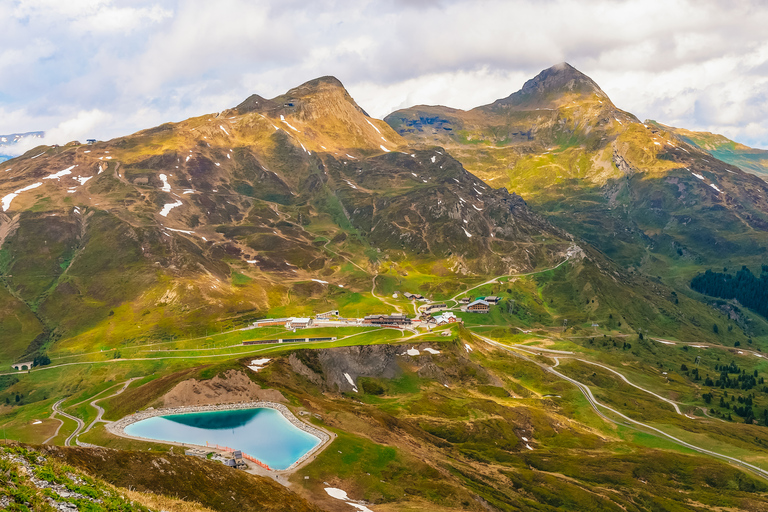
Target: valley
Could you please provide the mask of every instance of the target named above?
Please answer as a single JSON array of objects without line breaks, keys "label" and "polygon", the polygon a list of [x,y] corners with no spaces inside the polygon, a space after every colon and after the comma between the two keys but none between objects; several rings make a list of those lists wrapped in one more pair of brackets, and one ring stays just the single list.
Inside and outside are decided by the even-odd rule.
[{"label": "valley", "polygon": [[[615,106],[593,80],[565,63],[544,71],[509,97],[469,111],[421,105],[392,113],[382,121],[369,117],[335,77],[317,78],[270,100],[253,94],[236,107],[106,141],[39,147],[9,161],[0,185],[0,373],[0,425],[18,464],[37,472],[34,453],[49,460],[54,477],[71,486],[70,466],[108,486],[134,491],[136,503],[148,503],[145,493],[177,499],[196,510],[271,510],[332,510],[768,510],[768,322],[758,307],[694,290],[690,280],[708,270],[751,268],[757,277],[768,247],[768,184],[687,132],[639,119]],[[272,471],[251,462],[246,472],[223,466],[230,452],[201,445],[204,457],[179,455],[180,446],[116,433],[113,426],[174,411],[226,410],[274,403],[306,428],[327,433],[329,442],[291,471]],[[14,370],[11,365],[34,362],[32,369]]]}]

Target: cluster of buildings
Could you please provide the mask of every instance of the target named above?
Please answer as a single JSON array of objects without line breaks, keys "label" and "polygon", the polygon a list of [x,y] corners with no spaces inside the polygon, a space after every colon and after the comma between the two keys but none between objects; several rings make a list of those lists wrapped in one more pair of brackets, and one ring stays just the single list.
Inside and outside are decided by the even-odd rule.
[{"label": "cluster of buildings", "polygon": [[485,297],[481,297],[474,300],[470,297],[463,298],[459,300],[461,307],[461,311],[477,313],[489,313],[491,306],[499,303],[501,299],[497,296],[489,296]]},{"label": "cluster of buildings", "polygon": [[398,314],[380,315],[368,315],[363,318],[362,323],[364,325],[393,326],[397,327],[402,326],[410,326],[412,322],[411,318],[404,314],[396,313]]},{"label": "cluster of buildings", "polygon": [[[363,318],[341,318],[339,309],[317,314],[314,318],[308,317],[297,317],[261,320],[254,323],[250,328],[257,327],[282,326],[289,330],[294,330],[325,326],[345,326],[349,325],[406,328],[415,324],[440,326],[462,321],[451,311],[446,303],[430,303],[419,308],[421,314],[419,318],[413,319],[402,313],[368,315]],[[491,306],[497,305],[501,301],[500,297],[494,295],[482,297],[464,297],[458,300],[461,311],[471,313],[489,313]],[[281,343],[297,341],[325,341],[326,338],[300,338],[287,340],[263,340],[247,342],[245,344],[267,343],[266,342]],[[405,292],[403,296],[409,300],[430,302],[422,295]],[[442,313],[436,316],[431,316],[436,313]]]},{"label": "cluster of buildings", "polygon": [[193,448],[185,450],[185,455],[198,457],[201,458],[206,459],[210,456],[210,460],[218,461],[222,463],[226,466],[238,469],[248,469],[248,466],[243,456],[242,451],[236,450],[231,453],[231,456],[197,448]]},{"label": "cluster of buildings", "polygon": [[458,322],[460,321],[454,312],[447,311],[435,317],[431,317],[431,321],[433,321],[436,326],[440,326]]}]

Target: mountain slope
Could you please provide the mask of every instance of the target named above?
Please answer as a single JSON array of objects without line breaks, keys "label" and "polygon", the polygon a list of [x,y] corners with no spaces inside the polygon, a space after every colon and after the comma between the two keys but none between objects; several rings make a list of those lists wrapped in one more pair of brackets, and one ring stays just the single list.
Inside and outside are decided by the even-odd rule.
[{"label": "mountain slope", "polygon": [[[30,319],[25,328],[34,341],[25,351],[11,350],[18,358],[62,338],[81,337],[67,344],[84,348],[111,338],[137,341],[241,324],[275,309],[312,315],[314,300],[326,309],[349,301],[354,293],[368,291],[379,265],[422,266],[427,274],[436,270],[445,276],[500,274],[549,266],[564,259],[571,242],[568,235],[530,211],[521,198],[504,190],[491,190],[440,149],[412,148],[384,122],[369,118],[334,77],[325,77],[307,83],[269,101],[254,95],[232,110],[159,126],[107,142],[36,148],[9,162],[0,180],[0,270],[5,292],[15,296]],[[11,307],[0,317],[3,327],[24,317]],[[372,301],[367,307],[373,312],[386,305]]]},{"label": "mountain slope", "polygon": [[768,245],[768,185],[757,177],[721,161],[655,124],[643,124],[634,116],[615,107],[593,81],[569,65],[563,64],[552,67],[526,83],[522,90],[492,104],[465,111],[442,107],[415,107],[391,113],[385,120],[399,133],[414,143],[441,144],[471,172],[492,186],[516,191],[557,225],[589,241],[625,265],[645,268],[656,275],[675,265],[727,263],[730,258],[741,263],[755,264],[765,256]]},{"label": "mountain slope", "polygon": [[768,151],[749,147],[731,140],[721,135],[707,132],[698,132],[663,125],[654,121],[646,121],[647,123],[656,125],[661,129],[669,131],[681,140],[698,148],[708,153],[714,157],[724,162],[735,166],[746,172],[752,173],[764,178],[768,175]]}]

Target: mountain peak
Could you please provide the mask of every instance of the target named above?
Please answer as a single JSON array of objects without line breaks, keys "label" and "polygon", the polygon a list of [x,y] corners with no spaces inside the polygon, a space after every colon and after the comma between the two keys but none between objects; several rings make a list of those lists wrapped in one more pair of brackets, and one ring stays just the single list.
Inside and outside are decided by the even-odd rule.
[{"label": "mountain peak", "polygon": [[525,82],[522,88],[508,97],[495,102],[493,106],[516,106],[528,108],[532,107],[551,106],[565,95],[590,96],[595,95],[602,99],[607,99],[607,96],[593,80],[566,62],[562,62],[542,71],[535,77]]},{"label": "mountain peak", "polygon": [[269,112],[274,115],[291,113],[306,116],[313,118],[328,114],[327,109],[336,110],[347,108],[352,108],[367,116],[369,116],[353,99],[340,80],[333,76],[323,76],[306,82],[288,91],[284,94],[268,100],[254,94],[234,109],[241,114],[255,110],[265,112]]},{"label": "mountain peak", "polygon": [[523,92],[529,92],[556,91],[567,90],[577,92],[602,92],[599,86],[589,77],[566,62],[562,62],[540,72],[536,77],[527,81],[521,90]]}]

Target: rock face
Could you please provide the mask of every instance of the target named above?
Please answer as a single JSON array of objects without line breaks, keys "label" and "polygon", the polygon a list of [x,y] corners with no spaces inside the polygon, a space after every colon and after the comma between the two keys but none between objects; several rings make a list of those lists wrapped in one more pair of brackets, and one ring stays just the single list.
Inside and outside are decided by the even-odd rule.
[{"label": "rock face", "polygon": [[391,345],[371,345],[309,351],[304,350],[291,353],[289,360],[292,369],[323,389],[333,391],[353,391],[357,377],[395,378],[402,373],[397,361],[397,354],[404,351],[403,347]]},{"label": "rock face", "polygon": [[279,391],[271,389],[263,389],[257,384],[252,381],[242,372],[234,370],[229,370],[223,376],[217,376],[209,380],[199,381],[195,379],[190,379],[179,383],[170,391],[162,397],[163,407],[173,407],[261,400],[277,402],[286,402],[285,398]]},{"label": "rock face", "polygon": [[467,374],[473,374],[478,381],[495,386],[501,385],[501,381],[465,356],[461,350],[453,350],[443,344],[438,351],[429,343],[416,344],[356,346],[317,350],[301,350],[291,353],[288,360],[292,370],[302,376],[325,391],[336,392],[358,392],[358,378],[395,379],[401,376],[405,369],[416,372],[419,377],[433,379],[445,385],[460,383]]}]

